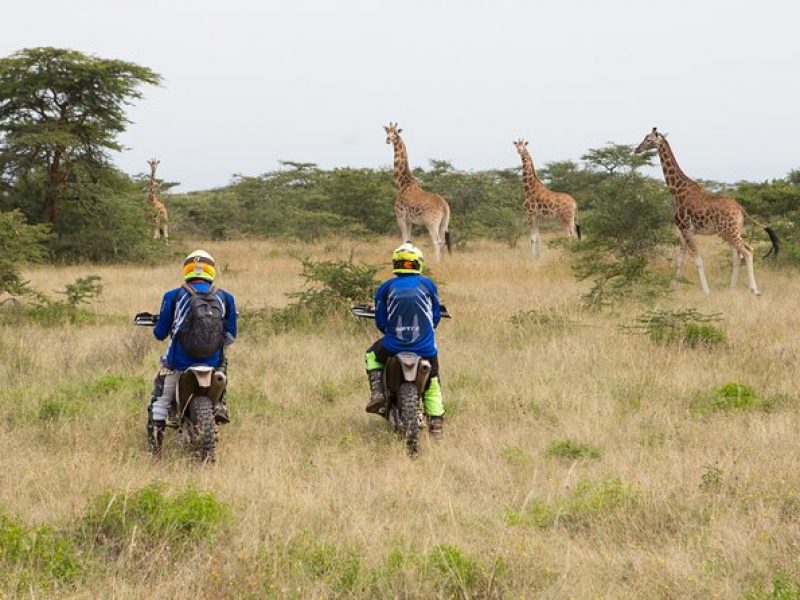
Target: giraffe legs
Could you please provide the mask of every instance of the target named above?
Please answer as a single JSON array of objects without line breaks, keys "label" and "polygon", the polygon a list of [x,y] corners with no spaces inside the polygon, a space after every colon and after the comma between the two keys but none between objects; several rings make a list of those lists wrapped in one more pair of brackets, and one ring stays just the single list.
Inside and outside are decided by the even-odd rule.
[{"label": "giraffe legs", "polygon": [[438,228],[438,224],[429,221],[426,225],[428,229],[434,248],[434,257],[436,262],[439,262],[441,259],[441,247],[444,241],[439,238]]},{"label": "giraffe legs", "polygon": [[539,230],[538,223],[533,223],[530,228],[530,237],[532,257],[536,258],[538,254]]},{"label": "giraffe legs", "polygon": [[707,295],[710,293],[704,270],[702,258],[699,253],[696,242],[692,232],[683,229],[681,232],[682,237],[681,252],[679,256],[676,276],[679,275],[683,265],[683,261],[687,250],[691,255],[697,268],[701,286],[703,293]]},{"label": "giraffe legs", "polygon": [[398,217],[397,221],[401,232],[401,243],[411,240],[411,225],[406,219],[402,217]]},{"label": "giraffe legs", "polygon": [[741,257],[739,253],[735,247],[732,247],[731,257],[732,259],[732,266],[730,282],[729,286],[730,290],[734,290],[736,286],[738,278],[739,270],[741,262]]},{"label": "giraffe legs", "polygon": [[747,267],[749,291],[757,296],[761,295],[756,283],[754,275],[753,260],[753,255],[752,251],[739,237],[733,240],[735,264],[734,268],[738,270],[738,264],[742,256],[744,257]]}]

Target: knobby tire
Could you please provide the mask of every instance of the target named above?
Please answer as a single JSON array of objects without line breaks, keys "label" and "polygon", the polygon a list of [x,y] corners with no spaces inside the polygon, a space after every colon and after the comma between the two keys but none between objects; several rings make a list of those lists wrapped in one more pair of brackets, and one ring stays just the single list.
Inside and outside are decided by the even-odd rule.
[{"label": "knobby tire", "polygon": [[405,382],[401,384],[397,394],[400,408],[401,418],[405,432],[405,440],[407,449],[410,455],[414,455],[418,452],[419,438],[419,421],[418,417],[419,407],[419,398],[416,385],[410,382]]}]

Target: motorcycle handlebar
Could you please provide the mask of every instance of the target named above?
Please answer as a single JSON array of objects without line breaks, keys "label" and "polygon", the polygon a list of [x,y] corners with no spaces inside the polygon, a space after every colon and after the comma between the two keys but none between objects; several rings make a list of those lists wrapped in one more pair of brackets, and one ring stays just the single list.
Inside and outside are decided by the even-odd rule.
[{"label": "motorcycle handlebar", "polygon": [[146,326],[153,327],[156,323],[159,316],[148,312],[137,313],[134,317],[134,324],[138,326]]}]

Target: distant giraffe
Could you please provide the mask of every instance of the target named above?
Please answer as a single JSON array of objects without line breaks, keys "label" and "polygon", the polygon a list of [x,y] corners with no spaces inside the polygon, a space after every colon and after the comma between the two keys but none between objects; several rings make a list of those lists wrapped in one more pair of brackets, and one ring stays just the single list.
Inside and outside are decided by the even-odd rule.
[{"label": "distant giraffe", "polygon": [[407,151],[404,143],[399,134],[403,130],[397,128],[397,122],[384,127],[387,134],[386,143],[394,146],[394,183],[397,191],[394,210],[401,233],[402,241],[410,241],[413,224],[421,224],[426,225],[434,247],[435,260],[439,262],[441,255],[441,246],[446,245],[449,254],[451,251],[449,230],[450,208],[445,199],[439,195],[423,190],[419,183],[409,168]]},{"label": "distant giraffe", "polygon": [[529,152],[527,148],[528,142],[520,137],[514,144],[522,160],[523,185],[525,192],[525,199],[523,205],[530,228],[531,252],[535,258],[538,253],[539,229],[539,218],[557,218],[569,237],[581,238],[580,227],[576,222],[577,204],[573,197],[568,194],[560,192],[555,192],[547,188],[537,175]]},{"label": "distant giraffe", "polygon": [[675,221],[681,236],[681,249],[677,261],[676,278],[680,277],[687,251],[691,254],[697,267],[702,290],[706,294],[710,293],[694,234],[717,235],[732,247],[732,266],[730,289],[734,289],[738,278],[738,272],[742,258],[746,260],[748,272],[749,290],[756,295],[760,295],[754,277],[752,248],[743,241],[741,237],[745,218],[762,227],[771,239],[772,247],[765,256],[777,255],[780,246],[778,238],[772,229],[755,221],[735,199],[729,197],[713,196],[704,191],[699,184],[685,175],[678,165],[665,135],[653,128],[634,151],[638,153],[657,148],[665,179],[674,201]]},{"label": "distant giraffe", "polygon": [[147,200],[154,210],[154,239],[162,238],[168,241],[168,216],[166,206],[157,198],[156,167],[160,164],[160,160],[152,159],[148,161],[150,168],[150,176],[148,184],[148,191]]}]

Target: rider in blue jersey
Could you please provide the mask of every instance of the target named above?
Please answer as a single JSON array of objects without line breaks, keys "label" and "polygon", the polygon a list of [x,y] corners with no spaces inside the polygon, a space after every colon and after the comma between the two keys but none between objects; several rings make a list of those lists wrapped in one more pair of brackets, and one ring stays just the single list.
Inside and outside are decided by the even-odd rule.
[{"label": "rider in blue jersey", "polygon": [[406,351],[416,353],[430,362],[432,369],[423,397],[423,403],[431,434],[437,439],[442,437],[444,411],[439,377],[438,353],[434,331],[441,318],[441,309],[436,286],[429,278],[421,275],[424,264],[423,252],[409,242],[405,242],[393,252],[393,271],[397,277],[388,280],[379,287],[375,295],[375,324],[384,336],[368,349],[365,356],[371,396],[365,411],[384,415],[386,408],[386,399],[382,376],[386,361],[393,355]]},{"label": "rider in blue jersey", "polygon": [[[237,315],[233,294],[213,286],[216,273],[216,264],[212,256],[203,250],[196,250],[186,257],[183,267],[184,285],[165,292],[153,334],[159,340],[170,339],[166,353],[161,357],[161,367],[156,377],[149,407],[147,428],[150,447],[155,456],[159,456],[164,432],[173,404],[176,386],[181,372],[193,365],[207,365],[227,373],[227,360],[223,349],[233,342],[237,334]],[[223,330],[222,344],[210,356],[198,357],[191,356],[183,346],[179,335],[187,319],[192,292],[213,295],[219,304]],[[216,407],[215,419],[216,423],[229,423],[229,418],[224,393]]]}]

